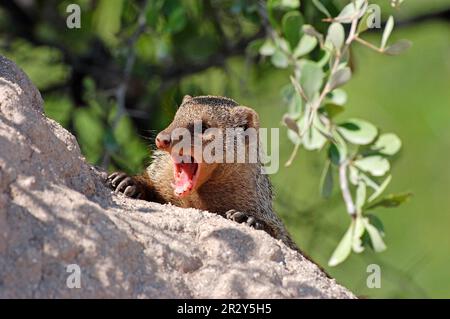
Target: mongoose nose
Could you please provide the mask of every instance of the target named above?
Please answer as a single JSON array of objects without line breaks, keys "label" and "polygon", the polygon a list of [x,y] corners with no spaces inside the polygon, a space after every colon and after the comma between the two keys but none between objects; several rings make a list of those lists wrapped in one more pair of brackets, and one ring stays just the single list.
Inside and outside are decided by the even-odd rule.
[{"label": "mongoose nose", "polygon": [[156,138],[156,144],[157,148],[162,149],[166,149],[170,146],[171,142],[171,138],[169,134],[161,132],[161,133],[158,134]]}]

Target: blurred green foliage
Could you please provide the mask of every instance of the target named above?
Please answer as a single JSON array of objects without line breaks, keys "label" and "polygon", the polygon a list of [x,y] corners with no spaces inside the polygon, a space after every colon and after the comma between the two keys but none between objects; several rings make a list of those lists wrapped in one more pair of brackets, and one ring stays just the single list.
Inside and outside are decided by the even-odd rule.
[{"label": "blurred green foliage", "polygon": [[[266,35],[256,3],[240,0],[218,1],[168,0],[136,1],[109,0],[105,1],[50,1],[5,2],[0,4],[0,53],[12,59],[25,70],[44,95],[46,113],[75,134],[87,159],[94,164],[137,174],[149,161],[150,145],[155,134],[169,123],[183,95],[213,94],[231,96],[243,104],[254,107],[260,114],[263,127],[278,127],[286,108],[280,93],[289,80],[289,71],[272,68],[270,61],[255,54]],[[450,285],[448,275],[450,236],[447,230],[450,223],[450,200],[447,195],[450,184],[448,161],[450,146],[448,123],[450,116],[450,32],[447,22],[431,22],[433,13],[450,9],[447,0],[406,0],[399,9],[392,9],[387,0],[379,0],[384,22],[390,14],[398,21],[405,21],[404,27],[392,34],[393,40],[405,38],[414,41],[414,47],[402,57],[392,59],[372,53],[357,45],[352,52],[353,78],[346,87],[348,95],[345,117],[367,118],[402,137],[404,149],[394,161],[394,178],[388,190],[407,190],[415,193],[414,200],[394,211],[376,208],[385,225],[389,249],[378,256],[370,252],[352,256],[342,266],[326,270],[357,294],[373,297],[450,297]],[[272,176],[276,191],[275,207],[302,248],[324,266],[349,222],[341,216],[345,209],[337,191],[332,192],[328,201],[321,198],[318,189],[326,152],[310,153],[301,151],[290,168],[281,168],[278,174]],[[321,21],[323,15],[308,1],[303,1],[300,9],[305,21],[324,34],[329,24]],[[78,3],[82,10],[82,28],[68,30],[65,25],[66,8],[69,3]],[[382,271],[382,289],[366,288],[366,266],[372,263],[380,264]],[[136,56],[130,71],[123,111],[118,103],[118,90],[124,82],[130,51]],[[334,17],[348,1],[322,0]],[[283,164],[288,158],[292,148],[287,139],[280,147]],[[137,20],[141,14],[145,16],[147,26],[141,31]],[[366,37],[370,41],[379,41],[380,35],[373,32]],[[423,21],[418,17],[429,16]]]}]

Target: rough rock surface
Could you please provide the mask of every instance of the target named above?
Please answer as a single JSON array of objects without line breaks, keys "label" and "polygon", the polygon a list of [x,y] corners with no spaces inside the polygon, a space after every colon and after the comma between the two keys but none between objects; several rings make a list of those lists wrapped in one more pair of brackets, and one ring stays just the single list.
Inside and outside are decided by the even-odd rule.
[{"label": "rough rock surface", "polygon": [[[104,176],[84,161],[75,137],[43,114],[43,102],[40,94],[24,73],[10,61],[0,56],[0,298],[226,298],[353,298],[352,293],[325,276],[316,266],[265,233],[227,220],[211,213],[129,199],[111,193],[103,184]],[[67,271],[70,264],[77,264],[81,271],[81,288],[68,288],[67,281],[72,272]]]}]

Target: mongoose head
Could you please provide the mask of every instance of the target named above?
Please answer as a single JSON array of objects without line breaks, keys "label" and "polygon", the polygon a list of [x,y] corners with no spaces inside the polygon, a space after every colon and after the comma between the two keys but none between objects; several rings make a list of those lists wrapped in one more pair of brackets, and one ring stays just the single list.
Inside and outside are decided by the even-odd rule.
[{"label": "mongoose head", "polygon": [[[174,179],[173,187],[175,195],[182,197],[186,196],[198,189],[209,179],[217,167],[231,164],[236,157],[232,154],[231,162],[226,154],[232,150],[236,152],[236,143],[229,143],[231,132],[256,132],[259,128],[258,114],[250,108],[240,105],[231,99],[225,97],[211,96],[201,96],[197,97],[185,96],[171,124],[156,136],[156,145],[159,149],[169,152],[173,163]],[[250,143],[244,138],[244,146],[247,150]]]}]

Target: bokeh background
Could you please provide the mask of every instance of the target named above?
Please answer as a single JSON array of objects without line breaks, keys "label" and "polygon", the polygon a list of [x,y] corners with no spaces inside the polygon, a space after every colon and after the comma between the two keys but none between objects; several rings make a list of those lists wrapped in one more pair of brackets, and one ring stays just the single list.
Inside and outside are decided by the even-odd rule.
[{"label": "bokeh background", "polygon": [[[280,92],[288,82],[289,70],[279,70],[256,54],[255,49],[266,34],[258,14],[258,1],[229,0],[225,1],[163,0],[140,1],[104,0],[63,1],[12,0],[0,2],[0,52],[23,68],[40,90],[45,100],[45,113],[76,135],[87,161],[112,171],[118,169],[137,174],[148,164],[154,136],[169,123],[184,94],[196,95],[207,94],[228,96],[258,110],[263,127],[281,127],[280,164],[286,162],[293,148],[280,121],[286,110]],[[348,94],[348,104],[342,118],[356,117],[368,119],[386,131],[398,133],[403,142],[403,149],[394,161],[393,180],[387,191],[412,191],[414,198],[397,209],[378,209],[377,213],[385,223],[387,251],[377,254],[367,250],[361,254],[353,254],[345,263],[333,268],[326,267],[327,261],[349,223],[339,192],[335,191],[330,200],[320,198],[319,182],[326,152],[300,152],[290,168],[282,167],[272,178],[276,192],[275,207],[300,246],[333,276],[360,296],[392,298],[450,298],[450,0],[407,0],[398,8],[392,8],[388,0],[373,1],[381,6],[383,21],[392,14],[397,22],[392,39],[406,38],[413,42],[413,46],[406,54],[396,57],[381,56],[356,43],[352,50],[353,78],[345,87]],[[321,16],[309,1],[303,1],[300,8],[306,21],[322,31],[326,29]],[[379,290],[366,288],[366,266],[373,263],[380,264],[382,272],[382,286]],[[68,29],[66,25],[66,8],[72,2],[81,6],[81,29]],[[336,14],[346,1],[321,1]],[[379,42],[380,31],[372,31],[363,37],[368,41]]]}]

